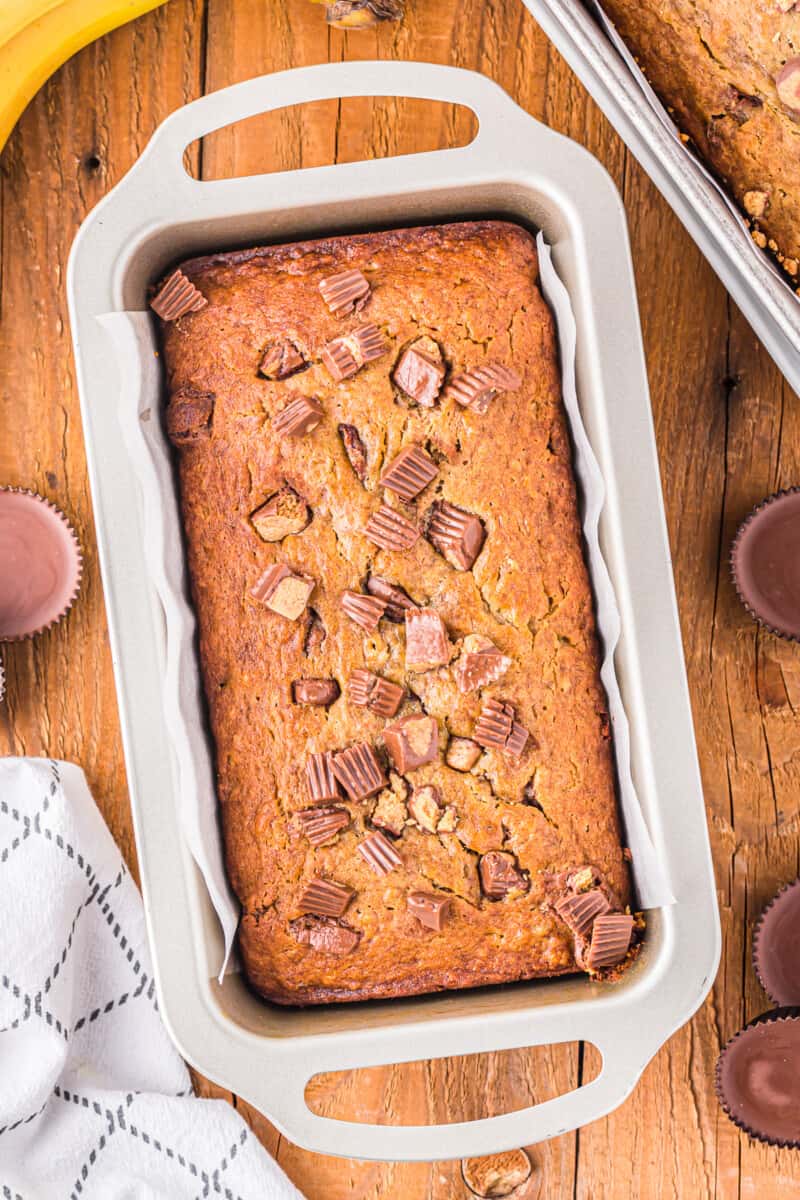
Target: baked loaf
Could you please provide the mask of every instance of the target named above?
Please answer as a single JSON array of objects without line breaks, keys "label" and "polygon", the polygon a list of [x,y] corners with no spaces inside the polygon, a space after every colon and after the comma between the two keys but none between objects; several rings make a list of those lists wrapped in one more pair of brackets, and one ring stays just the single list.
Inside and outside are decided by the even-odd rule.
[{"label": "baked loaf", "polygon": [[734,0],[720,4],[709,0],[602,0],[604,8],[666,106],[751,219],[759,246],[769,246],[792,278],[797,280],[800,257],[800,5],[794,0]]},{"label": "baked loaf", "polygon": [[301,1004],[395,996],[618,966],[632,939],[628,873],[620,842],[609,733],[550,314],[539,292],[536,244],[524,229],[497,221],[475,221],[219,254],[185,263],[160,287],[152,303],[161,317],[168,392],[166,427],[178,450],[182,506],[203,673],[215,748],[228,871],[242,906],[240,945],[247,974],[255,989],[278,1003]]}]

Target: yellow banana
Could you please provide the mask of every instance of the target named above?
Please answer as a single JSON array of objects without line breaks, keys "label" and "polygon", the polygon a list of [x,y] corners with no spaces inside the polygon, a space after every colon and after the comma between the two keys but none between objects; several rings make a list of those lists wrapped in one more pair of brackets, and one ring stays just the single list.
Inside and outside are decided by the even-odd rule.
[{"label": "yellow banana", "polygon": [[0,0],[0,148],[1,150],[21,113],[38,90],[55,70],[80,49],[105,33],[163,4],[166,0]]}]

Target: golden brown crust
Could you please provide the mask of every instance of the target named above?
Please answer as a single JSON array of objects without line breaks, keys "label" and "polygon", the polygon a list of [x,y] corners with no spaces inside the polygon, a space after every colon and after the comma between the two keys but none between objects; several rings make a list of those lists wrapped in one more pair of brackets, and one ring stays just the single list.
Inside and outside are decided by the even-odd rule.
[{"label": "golden brown crust", "polygon": [[[179,446],[181,495],[205,686],[216,747],[220,800],[229,874],[244,909],[239,940],[248,976],[258,991],[280,1003],[299,1004],[414,994],[575,971],[572,936],[547,901],[545,875],[592,863],[625,904],[630,886],[620,843],[604,695],[599,680],[594,620],[562,405],[552,319],[537,287],[538,266],[533,238],[518,226],[497,222],[473,223],[346,237],[195,259],[181,267],[209,301],[204,309],[162,327],[170,395],[190,389],[215,395],[210,437]],[[409,823],[393,843],[404,865],[379,877],[357,851],[379,799],[335,802],[350,811],[353,822],[331,842],[313,848],[288,818],[307,806],[305,756],[362,741],[379,749],[386,719],[348,701],[347,679],[359,667],[404,686],[409,693],[397,716],[425,709],[439,724],[439,758],[409,773],[408,786],[437,785],[448,832],[433,833]],[[441,614],[456,654],[465,635],[482,634],[513,661],[503,677],[481,691],[460,692],[451,666],[406,674],[403,624],[383,619],[372,634],[348,619],[339,605],[343,590],[360,590],[370,571],[404,588],[412,600]],[[387,495],[377,484],[382,469],[410,442],[426,448],[438,467],[437,477],[405,511],[417,520],[439,498],[480,516],[487,538],[472,570],[456,570],[423,536],[405,552],[382,551],[363,535],[364,525]],[[493,358],[522,375],[521,389],[499,395],[481,415],[443,394],[434,407],[411,406],[389,379],[401,351],[422,334],[439,343],[451,376]],[[300,894],[314,877],[335,880],[356,892],[341,921],[362,935],[349,954],[324,953],[292,934]],[[444,765],[447,736],[470,736],[486,697],[510,701],[531,736],[520,759],[495,750],[485,751],[469,774]],[[273,562],[316,580],[310,603],[322,624],[286,620],[253,601],[249,589]],[[351,378],[336,384],[319,361],[324,343],[363,323],[377,324],[390,350]],[[249,516],[286,484],[302,497],[314,514],[307,528],[276,543],[259,538]],[[512,853],[531,880],[529,889],[492,902],[481,894],[477,859],[492,849]],[[373,285],[366,309],[352,317],[332,316],[317,289],[324,276],[355,266]],[[276,436],[269,421],[297,394],[316,395],[325,409],[322,423],[303,437]],[[300,375],[272,382],[257,374],[265,345],[287,337],[312,365]],[[441,933],[424,928],[407,909],[406,896],[418,890],[452,897]],[[327,708],[292,704],[291,683],[301,677],[336,679],[341,696]],[[364,483],[354,473],[339,431],[341,425],[355,427],[367,453]],[[405,789],[394,775],[393,813]]]},{"label": "golden brown crust", "polygon": [[603,5],[663,102],[753,221],[760,244],[767,242],[792,277],[797,279],[800,256],[800,115],[779,99],[776,80],[784,64],[800,55],[800,7],[789,0],[739,0],[723,5],[705,0],[603,0]]}]

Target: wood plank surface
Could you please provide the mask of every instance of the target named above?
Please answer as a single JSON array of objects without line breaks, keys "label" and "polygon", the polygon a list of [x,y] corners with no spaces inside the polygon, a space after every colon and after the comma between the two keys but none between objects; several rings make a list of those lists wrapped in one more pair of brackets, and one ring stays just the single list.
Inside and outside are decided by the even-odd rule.
[{"label": "wood plank surface", "polygon": [[[800,1197],[798,1155],[748,1142],[720,1112],[713,1091],[713,1068],[720,1046],[746,1020],[769,1006],[748,963],[753,920],[775,889],[800,869],[800,648],[758,631],[740,607],[729,580],[726,555],[737,524],[756,501],[777,487],[800,482],[800,409],[791,392],[670,210],[518,0],[409,0],[404,23],[349,35],[326,29],[321,9],[302,0],[171,0],[165,7],[98,41],[64,66],[30,105],[0,159],[0,483],[28,486],[48,496],[70,515],[85,551],[82,595],[66,622],[37,640],[3,648],[9,699],[0,709],[0,753],[62,756],[80,763],[133,872],[136,864],[67,320],[64,277],[70,243],[83,217],[136,159],[156,124],[172,109],[204,92],[259,73],[312,63],[377,57],[427,60],[478,69],[492,76],[529,112],[588,147],[607,166],[622,192],[630,225],[675,573],[723,923],[723,959],[714,989],[697,1016],[661,1050],[628,1102],[606,1120],[529,1150],[536,1170],[525,1200],[669,1200]],[[372,1121],[450,1121],[512,1110],[573,1087],[599,1067],[592,1047],[567,1046],[344,1073],[315,1080],[310,1100],[320,1112]],[[365,99],[292,110],[221,131],[191,156],[201,177],[284,169],[464,143],[472,132],[470,116],[447,106]],[[311,1200],[456,1200],[467,1195],[458,1164],[380,1164],[321,1158],[290,1145],[251,1107],[198,1078],[201,1095],[227,1095]]]}]

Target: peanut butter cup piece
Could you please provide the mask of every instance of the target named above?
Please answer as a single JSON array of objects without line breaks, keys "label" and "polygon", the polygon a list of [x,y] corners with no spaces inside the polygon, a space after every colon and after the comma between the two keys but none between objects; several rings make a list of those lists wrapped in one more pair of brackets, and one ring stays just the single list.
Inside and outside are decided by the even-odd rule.
[{"label": "peanut butter cup piece", "polygon": [[359,481],[363,483],[367,477],[367,455],[365,446],[356,427],[352,424],[340,423],[338,428],[348,460]]},{"label": "peanut butter cup piece", "polygon": [[411,445],[403,449],[382,472],[380,478],[381,485],[397,494],[404,502],[411,502],[436,476],[439,468],[420,446]]},{"label": "peanut butter cup piece", "polygon": [[800,115],[800,57],[794,57],[786,62],[778,73],[775,80],[778,96],[782,103],[795,113]]},{"label": "peanut butter cup piece", "polygon": [[481,755],[481,748],[476,742],[469,738],[454,736],[448,742],[445,758],[447,765],[456,770],[463,772],[468,772],[474,767]]},{"label": "peanut butter cup piece", "polygon": [[269,344],[265,349],[258,368],[259,374],[270,381],[281,381],[309,367],[310,363],[305,359],[295,344],[287,339],[283,339]]},{"label": "peanut butter cup piece", "polygon": [[385,603],[376,597],[347,590],[342,593],[340,602],[342,609],[348,617],[369,632],[373,632],[377,627],[379,622],[385,611]]},{"label": "peanut butter cup piece", "polygon": [[491,640],[480,635],[470,634],[464,638],[461,654],[453,672],[459,689],[463,694],[485,687],[501,678],[512,664],[512,660],[501,653]]},{"label": "peanut butter cup piece", "polygon": [[402,859],[390,841],[379,831],[374,831],[358,844],[357,849],[359,853],[376,874],[385,875],[397,867],[402,866]]},{"label": "peanut butter cup piece", "polygon": [[366,707],[378,715],[387,718],[395,716],[403,700],[405,693],[403,687],[372,673],[365,669],[359,668],[352,673],[348,681],[348,700],[357,706]]},{"label": "peanut butter cup piece", "polygon": [[800,641],[800,488],[793,488],[772,495],[754,509],[740,527],[731,549],[731,566],[734,584],[741,600],[751,615],[775,635]]},{"label": "peanut butter cup piece", "polygon": [[361,933],[334,918],[309,915],[305,915],[289,922],[289,931],[298,943],[308,945],[314,950],[336,956],[343,956],[355,950],[361,938]]},{"label": "peanut butter cup piece", "polygon": [[387,349],[380,331],[376,325],[365,325],[348,334],[332,340],[323,347],[320,358],[335,381],[341,381],[355,374],[361,367],[382,356]]},{"label": "peanut butter cup piece", "polygon": [[408,786],[405,780],[395,772],[391,770],[389,786],[378,794],[375,807],[370,817],[371,824],[395,837],[400,837],[408,820],[408,813],[406,805],[406,799],[408,795]]},{"label": "peanut butter cup piece", "polygon": [[339,684],[335,679],[327,678],[303,678],[293,682],[292,687],[293,703],[310,706],[327,707],[338,699],[340,692]]},{"label": "peanut butter cup piece", "polygon": [[49,628],[65,616],[78,594],[82,570],[82,557],[77,538],[65,516],[48,500],[30,491],[14,488],[0,488],[0,642],[25,640]]},{"label": "peanut butter cup piece", "polygon": [[451,901],[449,897],[423,892],[413,892],[408,895],[407,902],[408,911],[425,927],[437,932],[442,929],[446,913]]},{"label": "peanut butter cup piece", "polygon": [[784,887],[764,910],[755,928],[753,940],[753,960],[755,969],[762,986],[774,1004],[781,1006],[800,1005],[800,878]]},{"label": "peanut butter cup piece", "polygon": [[334,840],[350,823],[350,814],[346,809],[335,807],[305,809],[296,813],[293,819],[296,825],[312,846],[318,846]]},{"label": "peanut butter cup piece", "polygon": [[461,405],[481,414],[485,413],[492,400],[502,391],[512,391],[521,387],[521,378],[515,370],[500,363],[492,362],[472,369],[455,377],[448,386],[448,393]]},{"label": "peanut butter cup piece", "polygon": [[431,833],[436,833],[443,811],[441,792],[435,785],[427,784],[413,789],[407,803],[409,816],[424,830]]},{"label": "peanut butter cup piece", "polygon": [[253,597],[275,613],[293,621],[298,619],[304,611],[315,586],[315,581],[306,576],[295,574],[284,564],[273,564],[267,568],[251,591]]},{"label": "peanut butter cup piece", "polygon": [[380,548],[388,551],[401,552],[411,549],[421,536],[418,528],[401,513],[382,503],[377,512],[371,515],[364,529],[365,536]]},{"label": "peanut butter cup piece", "polygon": [[503,900],[514,892],[527,892],[531,884],[519,867],[517,861],[513,855],[504,851],[490,851],[479,858],[478,869],[482,889],[487,898],[494,900]]},{"label": "peanut butter cup piece", "polygon": [[319,283],[319,289],[323,299],[329,310],[334,316],[341,316],[360,310],[366,302],[370,293],[370,284],[361,271],[357,269],[349,269],[325,278]]},{"label": "peanut butter cup piece", "polygon": [[384,616],[389,620],[395,623],[404,623],[406,612],[418,607],[411,599],[405,590],[398,585],[391,583],[379,576],[371,576],[367,579],[366,588],[368,593],[385,602],[386,606]]},{"label": "peanut butter cup piece", "polygon": [[421,672],[448,664],[450,656],[450,645],[444,623],[438,613],[433,609],[428,608],[410,609],[405,614],[406,638],[405,658],[407,670]]},{"label": "peanut butter cup piece", "polygon": [[727,1043],[718,1060],[715,1079],[717,1095],[724,1110],[733,1122],[754,1138],[775,1146],[800,1148],[800,1008],[784,1007],[762,1015],[749,1023]]},{"label": "peanut butter cup piece", "polygon": [[382,735],[385,746],[394,767],[402,775],[438,758],[439,742],[438,724],[434,717],[413,713],[384,728]]},{"label": "peanut butter cup piece", "polygon": [[393,382],[404,394],[424,407],[433,407],[441,389],[445,374],[445,370],[440,349],[432,339],[426,337],[415,340],[402,354],[392,375]]},{"label": "peanut butter cup piece", "polygon": [[556,912],[575,935],[583,937],[588,935],[596,918],[610,912],[610,905],[608,899],[600,890],[596,889],[585,893],[568,895],[557,901],[555,905]]},{"label": "peanut butter cup piece", "polygon": [[431,509],[427,524],[426,536],[436,549],[456,570],[462,571],[471,570],[483,546],[486,535],[483,525],[478,517],[446,501],[436,501]]},{"label": "peanut butter cup piece", "polygon": [[336,778],[333,771],[332,752],[321,753],[312,753],[307,760],[306,769],[306,778],[309,795],[313,805],[340,799],[340,794]]},{"label": "peanut butter cup piece", "polygon": [[272,495],[258,508],[251,515],[251,521],[256,531],[263,540],[269,542],[281,541],[285,537],[302,533],[311,521],[311,511],[303,499],[289,485],[285,485]]},{"label": "peanut butter cup piece", "polygon": [[166,428],[169,439],[176,446],[190,445],[195,442],[208,439],[211,435],[215,398],[213,393],[201,391],[191,387],[184,387],[175,392],[170,398],[166,411]]},{"label": "peanut butter cup piece", "polygon": [[592,925],[592,935],[588,951],[584,956],[584,966],[589,971],[597,971],[618,965],[626,956],[630,945],[633,929],[633,917],[622,913],[608,913],[596,917]]},{"label": "peanut butter cup piece", "polygon": [[486,749],[500,749],[516,757],[521,757],[529,739],[529,733],[516,719],[516,709],[511,703],[492,698],[485,701],[473,732],[474,740]]},{"label": "peanut butter cup piece", "polygon": [[163,321],[173,321],[191,312],[199,311],[207,305],[207,300],[189,279],[178,269],[171,273],[159,287],[150,302],[150,306]]},{"label": "peanut butter cup piece", "polygon": [[277,433],[295,437],[300,437],[310,432],[319,425],[324,415],[324,409],[319,400],[314,397],[300,396],[288,404],[284,409],[273,418],[272,425]]},{"label": "peanut butter cup piece", "polygon": [[331,756],[331,768],[336,779],[344,788],[350,798],[355,801],[363,800],[382,790],[387,785],[387,781],[373,747],[366,743],[357,743]]},{"label": "peanut butter cup piece", "polygon": [[320,878],[316,878],[309,882],[299,900],[298,907],[302,913],[320,916],[341,917],[344,913],[354,894],[352,889],[332,881]]}]

